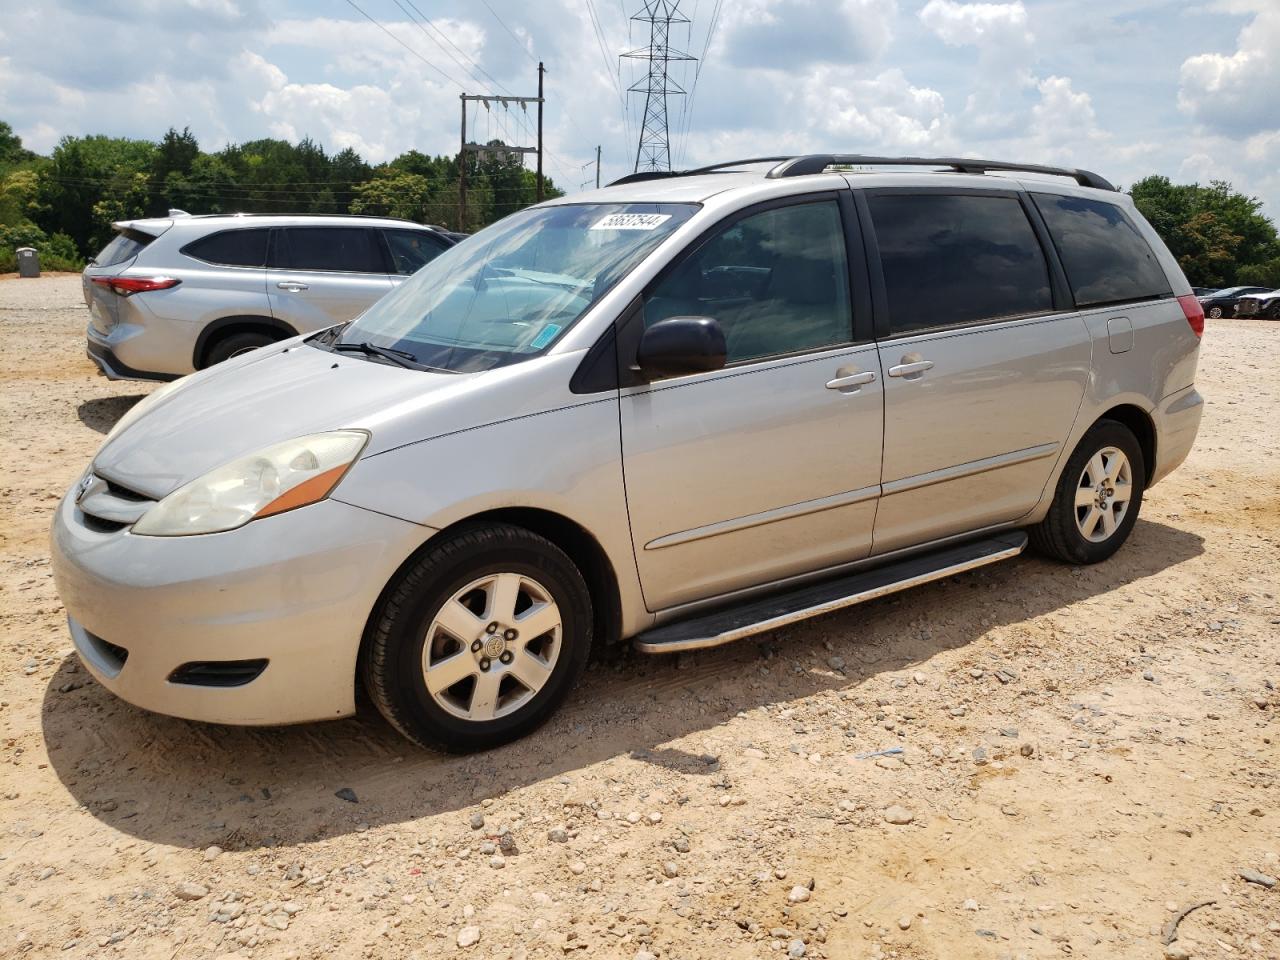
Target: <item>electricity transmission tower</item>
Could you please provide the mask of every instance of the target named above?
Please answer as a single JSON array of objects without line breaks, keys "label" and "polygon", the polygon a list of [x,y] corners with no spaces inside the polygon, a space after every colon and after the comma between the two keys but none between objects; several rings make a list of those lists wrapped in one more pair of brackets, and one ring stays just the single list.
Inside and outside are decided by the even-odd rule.
[{"label": "electricity transmission tower", "polygon": [[669,36],[672,24],[686,24],[691,22],[678,11],[679,0],[644,0],[642,11],[632,16],[632,20],[649,26],[649,46],[625,52],[621,57],[648,62],[647,77],[627,88],[630,93],[642,93],[645,97],[643,120],[637,148],[635,171],[670,171],[671,165],[667,103],[667,95],[683,95],[687,92],[670,76],[669,66],[672,61],[696,61],[695,57],[669,46]]}]

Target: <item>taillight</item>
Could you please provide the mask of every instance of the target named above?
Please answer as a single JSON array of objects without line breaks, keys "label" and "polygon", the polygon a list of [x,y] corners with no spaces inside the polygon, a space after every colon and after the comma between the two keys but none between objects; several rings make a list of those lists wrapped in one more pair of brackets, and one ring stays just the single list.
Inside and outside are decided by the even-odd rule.
[{"label": "taillight", "polygon": [[1204,329],[1205,316],[1202,304],[1194,295],[1190,294],[1177,297],[1187,321],[1197,337],[1202,337]]},{"label": "taillight", "polygon": [[119,276],[121,277],[91,277],[93,283],[102,286],[107,287],[119,296],[129,296],[135,293],[172,288],[180,283],[181,279],[163,276],[148,277]]}]

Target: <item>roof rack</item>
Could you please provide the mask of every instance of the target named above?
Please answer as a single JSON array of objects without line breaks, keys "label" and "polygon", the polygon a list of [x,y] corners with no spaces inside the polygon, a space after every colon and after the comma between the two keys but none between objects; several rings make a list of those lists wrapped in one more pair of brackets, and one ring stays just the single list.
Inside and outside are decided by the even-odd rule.
[{"label": "roof rack", "polygon": [[632,174],[615,181],[611,186],[665,178],[721,172],[729,168],[768,162],[776,164],[765,175],[768,180],[821,173],[832,167],[861,166],[905,166],[944,167],[957,172],[979,174],[991,171],[1028,173],[1069,177],[1082,186],[1116,192],[1117,188],[1103,177],[1087,170],[1007,162],[957,158],[889,157],[845,154],[813,154],[787,157],[761,157],[716,164],[686,171],[672,172],[654,171]]}]

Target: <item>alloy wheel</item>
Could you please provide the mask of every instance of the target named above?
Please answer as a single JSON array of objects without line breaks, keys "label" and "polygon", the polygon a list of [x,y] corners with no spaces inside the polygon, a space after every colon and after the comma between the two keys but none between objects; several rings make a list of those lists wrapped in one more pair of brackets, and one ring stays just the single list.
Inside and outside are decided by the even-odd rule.
[{"label": "alloy wheel", "polygon": [[427,630],[422,655],[422,668],[427,689],[437,705],[457,718],[482,722],[506,716],[530,702],[551,676],[561,651],[563,630],[561,614],[549,591],[533,578],[512,572],[501,572],[476,579],[459,590],[440,608]]},{"label": "alloy wheel", "polygon": [[1094,543],[1104,542],[1114,534],[1126,516],[1132,495],[1132,467],[1125,453],[1116,447],[1108,446],[1097,452],[1087,463],[1078,481],[1075,499],[1076,526],[1083,537]]}]

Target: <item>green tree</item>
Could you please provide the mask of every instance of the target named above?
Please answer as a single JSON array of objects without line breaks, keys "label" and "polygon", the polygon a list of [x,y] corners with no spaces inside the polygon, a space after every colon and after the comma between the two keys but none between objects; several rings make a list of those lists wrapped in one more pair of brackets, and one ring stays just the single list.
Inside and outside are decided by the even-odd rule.
[{"label": "green tree", "polygon": [[350,212],[375,216],[386,216],[425,222],[432,205],[433,190],[431,182],[425,177],[418,174],[396,172],[393,168],[382,175],[356,186],[350,206]]},{"label": "green tree", "polygon": [[1280,258],[1280,246],[1275,225],[1262,213],[1260,200],[1235,191],[1227,182],[1214,181],[1207,187],[1196,184],[1175,184],[1164,176],[1150,176],[1134,184],[1129,191],[1136,205],[1169,247],[1193,285],[1222,287],[1251,281],[1242,278],[1268,274],[1268,265]]}]

